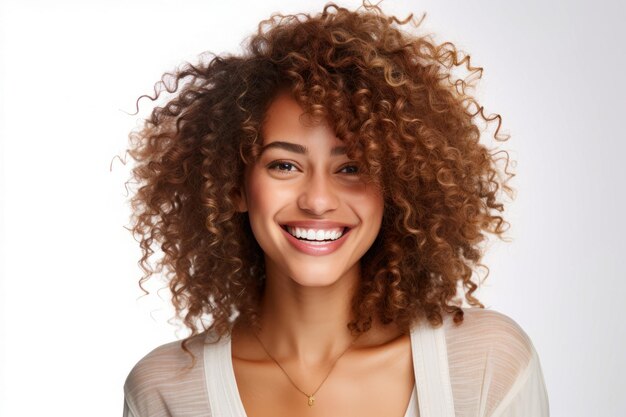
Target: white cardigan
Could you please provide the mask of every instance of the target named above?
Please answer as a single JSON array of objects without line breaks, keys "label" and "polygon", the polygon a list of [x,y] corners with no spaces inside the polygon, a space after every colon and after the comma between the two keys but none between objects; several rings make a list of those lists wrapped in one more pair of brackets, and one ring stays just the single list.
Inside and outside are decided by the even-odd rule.
[{"label": "white cardigan", "polygon": [[[496,311],[477,308],[463,308],[465,314],[462,326],[455,326],[450,315],[444,318],[444,325],[433,329],[426,321],[411,328],[411,343],[416,384],[404,417],[549,417],[548,398],[539,358],[529,337],[514,320]],[[172,342],[158,347],[140,359],[130,372],[124,384],[124,400],[123,417],[247,417],[237,388],[232,365],[230,338],[226,336],[216,343],[203,343],[215,335],[207,332],[194,337],[188,347],[198,359],[195,365],[189,372],[181,372],[182,368],[190,364],[189,356],[180,347],[180,341]]]}]

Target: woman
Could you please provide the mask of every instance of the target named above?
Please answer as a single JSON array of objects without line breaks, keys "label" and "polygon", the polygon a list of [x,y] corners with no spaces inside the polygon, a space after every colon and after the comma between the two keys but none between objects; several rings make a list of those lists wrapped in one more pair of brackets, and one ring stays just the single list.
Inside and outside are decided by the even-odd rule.
[{"label": "woman", "polygon": [[[214,57],[208,64],[189,65],[177,73],[167,91],[177,94],[165,106],[156,108],[143,128],[132,136],[130,153],[137,162],[132,174],[141,185],[133,199],[134,231],[141,239],[146,280],[154,271],[147,262],[158,242],[164,254],[159,263],[170,277],[173,305],[192,334],[184,340],[157,347],[134,366],[125,383],[124,416],[161,416],[411,416],[432,417],[473,416],[548,416],[548,402],[539,360],[530,339],[515,321],[503,314],[487,310],[472,294],[478,286],[470,278],[482,255],[478,247],[487,232],[501,236],[507,223],[496,211],[503,211],[497,190],[512,191],[498,176],[495,157],[479,142],[480,132],[475,119],[483,110],[465,90],[466,81],[452,81],[450,69],[463,64],[473,73],[480,73],[448,43],[440,45],[399,30],[408,22],[386,17],[378,7],[367,5],[355,13],[330,3],[320,15],[276,16],[262,23],[243,56]],[[473,308],[461,308],[458,287]]]}]

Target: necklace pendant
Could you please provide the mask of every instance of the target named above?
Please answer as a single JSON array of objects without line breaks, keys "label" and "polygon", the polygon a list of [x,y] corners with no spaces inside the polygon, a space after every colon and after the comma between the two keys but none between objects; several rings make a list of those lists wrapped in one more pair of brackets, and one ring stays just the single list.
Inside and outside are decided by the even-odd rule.
[{"label": "necklace pendant", "polygon": [[308,404],[309,406],[313,406],[314,404],[315,399],[314,399],[313,395],[309,396],[308,397]]}]

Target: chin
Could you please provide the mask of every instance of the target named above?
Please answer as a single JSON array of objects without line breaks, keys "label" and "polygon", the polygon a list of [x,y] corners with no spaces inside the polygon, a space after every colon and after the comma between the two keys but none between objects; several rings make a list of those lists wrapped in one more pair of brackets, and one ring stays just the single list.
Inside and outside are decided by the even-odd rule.
[{"label": "chin", "polygon": [[330,286],[336,283],[339,279],[339,277],[331,277],[324,279],[318,276],[316,277],[306,276],[308,277],[303,277],[291,276],[291,279],[296,283],[303,287],[325,287]]},{"label": "chin", "polygon": [[342,274],[338,274],[336,268],[329,271],[324,268],[305,267],[307,272],[294,272],[287,275],[296,283],[304,287],[324,287],[333,285],[342,279],[342,277],[347,276],[347,270]]}]

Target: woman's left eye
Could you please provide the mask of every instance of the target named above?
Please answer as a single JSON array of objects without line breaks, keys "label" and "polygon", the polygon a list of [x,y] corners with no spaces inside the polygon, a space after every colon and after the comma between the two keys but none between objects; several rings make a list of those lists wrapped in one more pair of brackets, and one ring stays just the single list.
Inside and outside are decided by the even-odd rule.
[{"label": "woman's left eye", "polygon": [[347,165],[343,167],[342,170],[348,168],[354,168],[354,171],[348,173],[348,174],[355,175],[359,173],[358,170],[359,170],[358,166],[354,165]]}]

